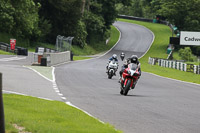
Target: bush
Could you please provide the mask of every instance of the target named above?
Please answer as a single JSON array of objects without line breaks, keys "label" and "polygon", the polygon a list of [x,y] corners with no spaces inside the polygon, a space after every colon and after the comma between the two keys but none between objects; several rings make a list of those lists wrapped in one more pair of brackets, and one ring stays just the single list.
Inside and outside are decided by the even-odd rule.
[{"label": "bush", "polygon": [[183,49],[182,47],[178,52],[180,57],[184,60],[190,61],[194,61],[196,58],[192,53],[192,51],[190,47],[186,47]]}]

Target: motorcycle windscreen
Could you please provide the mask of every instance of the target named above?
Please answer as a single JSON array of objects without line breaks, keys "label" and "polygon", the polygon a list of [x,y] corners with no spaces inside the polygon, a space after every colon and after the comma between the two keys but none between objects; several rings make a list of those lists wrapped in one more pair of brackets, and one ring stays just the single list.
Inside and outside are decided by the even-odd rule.
[{"label": "motorcycle windscreen", "polygon": [[137,64],[132,63],[128,65],[128,68],[132,70],[136,70],[138,66]]}]

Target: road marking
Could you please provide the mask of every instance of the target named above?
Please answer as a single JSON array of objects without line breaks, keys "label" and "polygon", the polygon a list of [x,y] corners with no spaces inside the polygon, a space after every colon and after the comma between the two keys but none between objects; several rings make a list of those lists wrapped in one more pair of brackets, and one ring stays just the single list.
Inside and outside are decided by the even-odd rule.
[{"label": "road marking", "polygon": [[167,79],[175,81],[189,84],[200,86],[200,84],[196,83],[189,82],[180,80],[167,77],[161,76],[153,73],[147,72],[143,72],[146,73],[159,77],[166,79]]},{"label": "road marking", "polygon": [[64,103],[66,103],[66,104],[75,108],[83,112],[89,116],[92,117],[102,123],[104,123],[104,122],[98,119],[90,114],[84,110],[83,110],[76,106],[71,103],[71,102],[68,101]]},{"label": "road marking", "polygon": [[29,69],[35,72],[42,77],[47,80],[51,82],[53,82],[53,80],[51,80],[48,78],[44,76],[39,72],[32,68],[27,66],[22,66]]},{"label": "road marking", "polygon": [[16,57],[3,58],[0,59],[1,62],[6,62],[10,61],[21,60],[26,59],[26,57],[20,57],[14,56]]}]

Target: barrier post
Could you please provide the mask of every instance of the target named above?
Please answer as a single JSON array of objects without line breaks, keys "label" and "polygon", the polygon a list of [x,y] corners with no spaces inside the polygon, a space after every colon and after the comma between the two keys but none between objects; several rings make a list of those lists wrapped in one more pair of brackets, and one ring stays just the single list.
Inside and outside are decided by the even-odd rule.
[{"label": "barrier post", "polygon": [[4,118],[4,111],[3,104],[2,91],[2,73],[0,73],[0,133],[5,133],[5,129]]}]

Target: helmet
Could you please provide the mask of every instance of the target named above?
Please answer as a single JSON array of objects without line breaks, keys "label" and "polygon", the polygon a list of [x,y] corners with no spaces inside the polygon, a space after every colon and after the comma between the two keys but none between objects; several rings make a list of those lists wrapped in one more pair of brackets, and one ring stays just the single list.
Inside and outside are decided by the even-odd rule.
[{"label": "helmet", "polygon": [[132,55],[131,58],[131,63],[137,63],[138,62],[138,58],[137,55]]},{"label": "helmet", "polygon": [[117,59],[117,55],[115,54],[113,54],[112,58],[115,59]]}]

